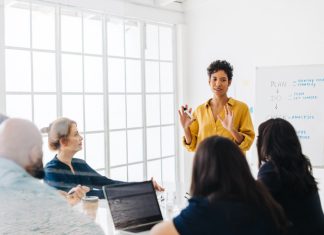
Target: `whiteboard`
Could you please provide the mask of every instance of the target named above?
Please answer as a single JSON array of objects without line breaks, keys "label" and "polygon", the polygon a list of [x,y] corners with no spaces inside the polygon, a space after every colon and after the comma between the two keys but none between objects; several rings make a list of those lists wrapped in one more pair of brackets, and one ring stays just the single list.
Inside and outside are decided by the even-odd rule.
[{"label": "whiteboard", "polygon": [[313,166],[324,167],[324,65],[309,65],[307,66],[291,66],[269,67],[261,67],[256,69],[256,96],[255,111],[254,115],[256,123],[256,128],[264,121],[270,118],[280,117],[289,121],[295,128],[302,145],[303,153],[309,157]]}]

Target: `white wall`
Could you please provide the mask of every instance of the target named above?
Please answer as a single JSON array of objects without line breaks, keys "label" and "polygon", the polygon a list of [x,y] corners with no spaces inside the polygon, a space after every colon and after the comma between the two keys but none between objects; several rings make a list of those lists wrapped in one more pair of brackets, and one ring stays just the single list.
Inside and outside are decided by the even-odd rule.
[{"label": "white wall", "polygon": [[[186,29],[185,36],[186,54],[184,64],[183,100],[178,101],[190,104],[194,107],[203,102],[211,96],[207,82],[206,68],[210,62],[216,59],[225,59],[233,64],[234,68],[233,84],[231,88],[231,95],[246,102],[249,106],[253,107],[255,98],[254,96],[255,70],[257,66],[324,64],[324,0],[247,0],[243,1],[235,0],[187,0],[185,11],[185,19]],[[187,187],[190,181],[192,154],[183,153],[186,160],[185,165],[185,177],[187,177]],[[315,175],[321,182],[322,203],[324,203],[324,169],[315,169]],[[255,162],[255,154],[249,153],[250,163]]]},{"label": "white wall", "polygon": [[[157,22],[161,22],[169,24],[182,23],[183,21],[182,7],[176,6],[178,5],[167,7],[160,7],[159,5],[155,4],[153,0],[37,0],[41,2],[56,3],[74,8],[96,11],[102,13],[106,13],[110,15],[123,16],[130,18],[134,18],[139,19]],[[1,3],[6,0],[0,0]]]}]

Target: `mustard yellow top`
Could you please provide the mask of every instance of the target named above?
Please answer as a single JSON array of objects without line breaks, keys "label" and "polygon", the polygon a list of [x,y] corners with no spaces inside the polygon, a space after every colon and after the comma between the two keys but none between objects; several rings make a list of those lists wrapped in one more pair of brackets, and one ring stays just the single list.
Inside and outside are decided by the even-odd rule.
[{"label": "mustard yellow top", "polygon": [[[193,118],[196,119],[190,126],[189,128],[192,136],[192,140],[190,144],[186,144],[185,138],[183,136],[183,143],[186,149],[191,152],[194,152],[201,141],[210,136],[217,135],[228,138],[235,142],[234,138],[229,131],[224,128],[219,120],[215,121],[210,105],[210,100],[199,106],[196,109],[193,113]],[[255,135],[253,126],[251,118],[248,107],[245,103],[239,101],[231,98],[230,97],[227,104],[228,104],[233,112],[233,123],[234,127],[238,132],[244,136],[244,138],[242,142],[239,146],[243,152],[246,152],[251,146],[253,142]],[[220,116],[223,120],[225,114],[225,110],[221,110]]]}]

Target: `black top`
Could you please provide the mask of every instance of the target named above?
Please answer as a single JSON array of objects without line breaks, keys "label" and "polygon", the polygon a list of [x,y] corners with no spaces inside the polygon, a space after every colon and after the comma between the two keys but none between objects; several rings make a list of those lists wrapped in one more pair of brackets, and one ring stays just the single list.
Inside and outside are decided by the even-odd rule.
[{"label": "black top", "polygon": [[84,160],[76,158],[72,158],[72,165],[75,172],[74,175],[69,166],[62,162],[58,160],[56,155],[51,161],[47,163],[44,169],[45,173],[45,182],[51,186],[64,191],[68,192],[72,188],[78,185],[82,185],[86,186],[90,188],[90,191],[86,194],[89,196],[97,196],[102,199],[104,196],[102,189],[102,186],[107,185],[119,183],[123,183],[125,182],[117,181],[113,180],[101,175],[91,168]]},{"label": "black top", "polygon": [[304,196],[297,195],[293,195],[282,182],[279,175],[275,170],[273,163],[267,162],[261,166],[258,175],[258,179],[265,184],[274,198],[283,208],[288,218],[292,224],[292,226],[289,231],[289,234],[300,235],[311,235],[324,234],[324,217],[319,196],[317,191]]},{"label": "black top", "polygon": [[220,200],[211,204],[206,198],[193,198],[189,200],[189,205],[176,217],[173,220],[176,230],[182,235],[216,235],[261,235],[277,235],[281,233],[274,228],[274,224],[269,217],[259,210],[249,205],[233,200]]}]

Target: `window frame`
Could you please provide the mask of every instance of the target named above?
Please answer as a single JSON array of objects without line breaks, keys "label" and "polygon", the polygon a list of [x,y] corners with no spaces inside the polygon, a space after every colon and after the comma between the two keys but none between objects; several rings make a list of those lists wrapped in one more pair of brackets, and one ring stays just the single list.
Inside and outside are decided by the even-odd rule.
[{"label": "window frame", "polygon": [[[62,92],[62,54],[74,54],[81,55],[82,59],[82,92],[73,92],[72,95],[82,95],[83,111],[83,126],[85,126],[85,97],[87,94],[102,95],[103,99],[103,113],[104,131],[85,131],[80,132],[84,135],[91,133],[104,133],[104,150],[105,154],[104,159],[105,164],[103,168],[95,168],[99,171],[105,171],[105,175],[110,176],[111,169],[127,166],[127,179],[128,177],[128,166],[143,163],[143,178],[146,179],[151,176],[147,176],[147,164],[151,161],[160,160],[160,166],[161,180],[163,180],[163,159],[173,158],[175,167],[174,172],[175,179],[174,183],[176,186],[179,182],[179,171],[178,148],[178,144],[174,143],[174,154],[169,156],[162,156],[162,127],[173,126],[174,132],[174,139],[178,140],[177,124],[176,122],[177,116],[175,111],[172,124],[161,124],[161,96],[165,94],[173,94],[173,109],[176,110],[177,104],[176,69],[176,29],[175,25],[152,22],[148,20],[129,18],[122,16],[115,16],[83,9],[76,7],[70,8],[81,13],[82,41],[82,49],[81,53],[68,52],[62,51],[61,44],[61,17],[62,9],[69,9],[69,7],[51,3],[43,3],[35,1],[37,5],[53,6],[55,10],[55,46],[53,50],[41,49],[33,48],[32,35],[32,9],[34,1],[29,1],[30,11],[30,44],[28,48],[5,45],[4,33],[5,31],[4,21],[5,13],[5,6],[0,9],[0,32],[2,36],[0,38],[0,67],[2,80],[0,77],[0,110],[6,111],[6,95],[26,94],[31,96],[32,120],[34,121],[35,117],[34,112],[34,95],[56,95],[56,105],[57,117],[62,116],[62,96],[70,92]],[[119,94],[108,92],[108,58],[116,58],[113,56],[109,56],[107,50],[107,19],[110,17],[116,17],[123,20],[134,20],[139,22],[140,38],[140,57],[136,59],[141,63],[141,80],[142,84],[140,93],[127,93],[125,81],[125,92],[119,93],[125,96],[125,103],[126,121],[127,119],[127,95],[132,94],[137,94],[142,96],[142,127],[134,128],[127,128],[127,122],[125,128],[117,130],[124,130],[126,134],[126,148],[128,145],[128,130],[139,129],[143,130],[143,161],[129,163],[127,151],[126,154],[127,158],[126,163],[116,166],[110,166],[109,139],[109,135],[111,131],[109,127],[109,117],[108,112],[109,94]],[[6,91],[5,84],[5,53],[7,49],[29,51],[31,62],[31,90],[27,92]],[[145,24],[157,25],[158,27],[167,27],[171,28],[172,34],[172,51],[173,55],[171,60],[160,60],[160,54],[158,59],[145,59]],[[56,83],[56,92],[35,92],[33,84],[34,79],[33,70],[33,52],[55,53]],[[146,94],[155,94],[159,96],[160,121],[160,125],[148,127],[160,127],[160,157],[152,159],[147,159],[147,144],[146,105]],[[158,92],[146,93],[145,86],[145,61],[156,61],[159,65],[160,72],[160,62],[165,62],[172,63],[173,87],[173,92],[161,92],[161,85]],[[83,16],[84,13],[92,13],[100,16],[102,25],[102,55],[97,55],[89,54],[84,52],[84,36],[83,31],[84,27]],[[85,56],[97,56],[102,58],[103,67],[103,89],[102,93],[92,92],[85,92],[84,85],[85,81],[84,72],[84,60]],[[130,57],[126,57],[126,46],[125,23],[124,26],[124,56],[120,57],[124,60],[125,67],[127,59],[135,59]],[[84,159],[87,160],[86,149],[86,138],[84,141]],[[126,68],[124,78],[126,81]],[[158,43],[159,47],[160,52],[160,43]]]}]

